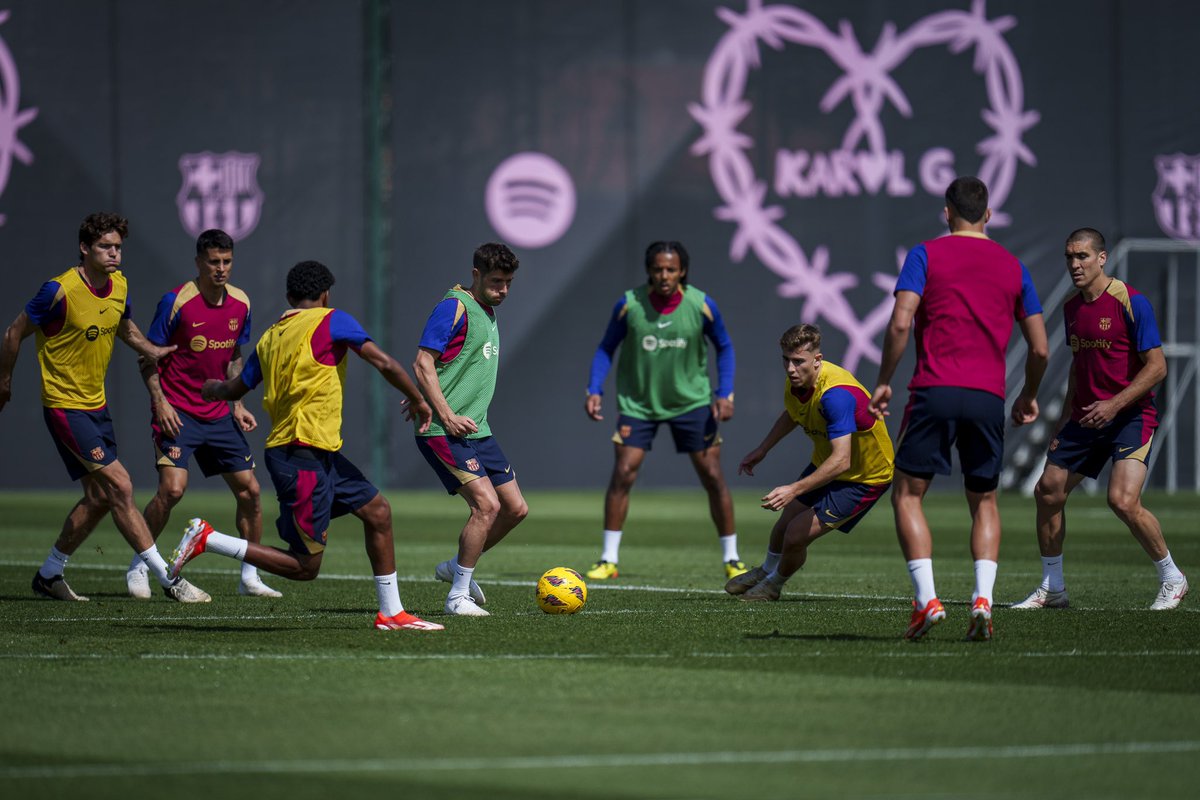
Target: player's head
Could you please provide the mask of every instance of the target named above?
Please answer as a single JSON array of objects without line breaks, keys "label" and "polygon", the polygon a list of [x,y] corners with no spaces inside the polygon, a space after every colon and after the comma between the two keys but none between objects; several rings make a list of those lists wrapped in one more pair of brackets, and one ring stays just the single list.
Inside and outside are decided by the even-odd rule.
[{"label": "player's head", "polygon": [[990,211],[988,207],[988,189],[981,180],[973,176],[962,176],[956,178],[948,187],[945,193],[946,211],[947,220],[953,228],[955,220],[961,220],[966,223],[974,225],[982,221],[986,223],[990,217]]},{"label": "player's head", "polygon": [[498,306],[506,298],[516,270],[519,268],[519,260],[509,247],[501,243],[490,242],[478,246],[473,254],[472,287],[472,295],[481,302],[489,306]]},{"label": "player's head", "polygon": [[80,261],[81,265],[101,267],[113,272],[120,266],[122,244],[128,236],[128,220],[111,212],[97,212],[86,217],[80,225],[78,237]]},{"label": "player's head", "polygon": [[298,263],[290,269],[287,278],[287,297],[289,304],[296,306],[304,302],[315,303],[328,300],[327,294],[336,281],[329,268],[319,262],[310,260]]},{"label": "player's head", "polygon": [[221,229],[209,229],[202,232],[196,240],[196,255],[200,257],[205,256],[208,250],[213,249],[233,252],[234,248],[234,242],[231,236]]},{"label": "player's head", "polygon": [[790,328],[781,336],[780,344],[785,371],[793,387],[802,390],[810,388],[814,385],[822,362],[821,343],[821,333],[818,327],[810,324],[800,324]]},{"label": "player's head", "polygon": [[1100,282],[1104,280],[1104,268],[1107,258],[1106,244],[1103,235],[1096,229],[1086,227],[1075,230],[1067,237],[1064,254],[1068,271],[1074,285],[1078,288],[1082,289],[1090,285],[1103,286]]},{"label": "player's head", "polygon": [[663,297],[669,297],[675,294],[681,286],[686,287],[687,283],[690,260],[687,250],[680,241],[655,241],[648,246],[645,255],[645,266],[647,274],[647,281],[652,291]]}]

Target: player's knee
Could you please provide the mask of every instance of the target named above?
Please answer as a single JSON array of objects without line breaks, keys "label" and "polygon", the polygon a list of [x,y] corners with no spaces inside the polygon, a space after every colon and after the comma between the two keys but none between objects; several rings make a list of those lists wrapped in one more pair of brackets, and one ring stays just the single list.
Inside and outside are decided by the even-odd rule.
[{"label": "player's knee", "polygon": [[1124,492],[1110,492],[1107,499],[1109,507],[1116,515],[1122,519],[1127,519],[1131,518],[1137,514],[1140,506],[1140,498],[1136,495]]},{"label": "player's knee", "polygon": [[527,517],[528,513],[528,506],[523,497],[518,504],[510,506],[504,509],[505,516],[514,524],[519,523]]},{"label": "player's knee", "polygon": [[186,487],[182,485],[175,484],[161,485],[157,489],[157,494],[161,501],[171,508],[178,504],[184,495]]},{"label": "player's knee", "polygon": [[378,494],[375,499],[363,509],[362,519],[371,527],[378,530],[386,528],[390,530],[392,515],[390,503],[382,494]]},{"label": "player's knee", "polygon": [[1055,508],[1063,505],[1066,498],[1062,488],[1046,481],[1043,479],[1036,484],[1034,491],[1035,504],[1040,507],[1047,508]]},{"label": "player's knee", "polygon": [[494,497],[480,497],[470,511],[472,516],[484,521],[489,522],[494,521],[500,513],[502,508],[498,498]]}]

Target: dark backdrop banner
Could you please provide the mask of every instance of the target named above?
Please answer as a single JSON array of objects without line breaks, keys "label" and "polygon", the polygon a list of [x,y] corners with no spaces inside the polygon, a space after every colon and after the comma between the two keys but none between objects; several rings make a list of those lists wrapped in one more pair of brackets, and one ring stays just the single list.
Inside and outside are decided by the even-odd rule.
[{"label": "dark backdrop banner", "polygon": [[[644,278],[642,252],[655,239],[680,239],[692,252],[691,282],[716,297],[734,339],[738,362],[736,418],[723,428],[728,476],[781,410],[778,335],[801,320],[822,326],[826,356],[873,385],[897,268],[909,246],[942,233],[942,191],[955,174],[980,174],[992,188],[992,236],[1022,257],[1043,294],[1061,280],[1063,236],[1080,225],[1096,226],[1110,237],[1200,237],[1200,96],[1195,87],[1200,7],[1168,1],[748,2],[561,0],[405,2],[154,0],[0,0],[0,260],[6,325],[45,280],[74,262],[76,226],[91,210],[116,209],[132,221],[125,262],[137,324],[146,329],[160,294],[192,276],[195,234],[213,224],[237,238],[234,281],[251,295],[257,334],[284,309],[283,275],[299,259],[321,259],[338,275],[333,302],[362,319],[397,358],[410,365],[426,315],[449,286],[468,281],[474,246],[496,238],[511,243],[523,262],[510,296],[500,310],[503,360],[491,424],[527,488],[604,486],[611,465],[615,399],[609,378],[606,421],[593,424],[582,412],[588,365],[615,301]],[[384,486],[436,488],[389,389],[383,409],[372,409],[368,367],[353,362],[348,383],[345,451]],[[13,399],[0,416],[0,485],[7,488],[64,487],[68,482],[41,421],[34,343],[27,340],[15,373]],[[118,344],[107,385],[123,459],[141,488],[153,485],[148,404],[131,351]],[[644,485],[692,484],[690,466],[662,439],[641,480]],[[809,446],[798,436],[772,453],[755,484],[791,478],[805,465]],[[382,261],[365,244],[371,218],[386,222]],[[375,147],[363,123],[382,118],[386,137]],[[370,61],[369,41],[381,42],[381,60]],[[911,356],[901,365],[898,385],[911,373]]]}]

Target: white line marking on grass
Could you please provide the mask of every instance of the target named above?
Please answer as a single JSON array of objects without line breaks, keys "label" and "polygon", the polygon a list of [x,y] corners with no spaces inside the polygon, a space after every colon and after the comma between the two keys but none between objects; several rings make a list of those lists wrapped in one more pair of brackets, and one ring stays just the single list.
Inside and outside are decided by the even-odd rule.
[{"label": "white line marking on grass", "polygon": [[745,764],[837,764],[870,761],[877,762],[982,761],[1080,757],[1182,754],[1200,751],[1200,740],[1078,743],[1032,745],[908,748],[847,748],[822,750],[732,751],[552,755],[467,758],[375,758],[184,762],[169,764],[56,764],[21,766],[0,766],[0,776],[9,779],[55,779],[89,777],[113,777],[117,778],[194,775],[342,773],[394,773],[462,771],[574,769],[699,766]]}]

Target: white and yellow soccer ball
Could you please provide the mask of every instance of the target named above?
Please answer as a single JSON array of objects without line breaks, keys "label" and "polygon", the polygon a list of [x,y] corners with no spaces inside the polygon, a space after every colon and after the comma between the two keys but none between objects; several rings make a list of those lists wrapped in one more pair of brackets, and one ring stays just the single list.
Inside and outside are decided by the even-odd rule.
[{"label": "white and yellow soccer ball", "polygon": [[573,614],[582,609],[587,599],[587,586],[581,575],[573,569],[562,567],[556,567],[545,572],[537,583],[536,597],[539,608],[544,612],[550,614]]}]

